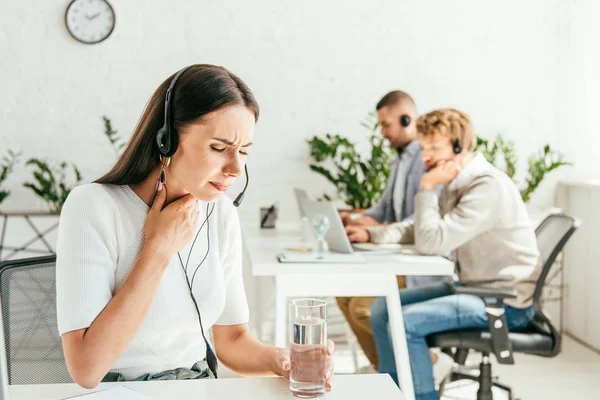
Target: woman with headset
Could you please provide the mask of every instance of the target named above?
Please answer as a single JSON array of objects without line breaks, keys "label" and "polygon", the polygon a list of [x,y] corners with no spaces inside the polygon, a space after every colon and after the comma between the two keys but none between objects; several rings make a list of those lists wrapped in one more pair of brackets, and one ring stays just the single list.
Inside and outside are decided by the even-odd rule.
[{"label": "woman with headset", "polygon": [[[259,113],[259,106],[247,84],[224,68],[210,65],[194,65],[185,68],[164,81],[152,95],[123,154],[109,172],[94,183],[77,187],[70,194],[61,212],[57,248],[57,317],[67,365],[73,380],[87,389],[105,380],[195,379],[217,376],[217,357],[225,366],[242,375],[289,377],[290,359],[285,349],[266,346],[251,336],[247,326],[249,312],[242,280],[242,254],[241,231],[236,209],[243,197],[244,191],[233,202],[223,195],[234,181],[245,172],[248,185],[246,163]],[[314,354],[327,364],[323,374],[327,390],[331,389],[333,374],[332,341],[326,351]],[[204,334],[211,327],[214,338],[214,351]]]}]

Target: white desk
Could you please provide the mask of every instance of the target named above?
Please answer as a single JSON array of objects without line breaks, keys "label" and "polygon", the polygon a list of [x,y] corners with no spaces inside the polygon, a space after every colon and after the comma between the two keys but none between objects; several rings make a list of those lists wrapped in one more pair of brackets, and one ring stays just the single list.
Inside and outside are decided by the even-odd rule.
[{"label": "white desk", "polygon": [[[85,394],[107,389],[118,386],[125,386],[152,399],[162,399],[166,400],[181,399],[203,399],[220,400],[243,399],[276,400],[284,399],[288,400],[293,398],[289,391],[289,382],[281,378],[243,378],[235,379],[176,381],[163,381],[104,383],[91,390],[84,389],[75,384],[35,385],[17,385],[9,387],[10,400],[56,400]],[[320,398],[326,400],[347,400],[382,399],[405,400],[401,393],[389,376],[390,375],[344,375],[336,376],[332,391]]]},{"label": "white desk", "polygon": [[368,256],[367,264],[282,264],[277,261],[276,255],[285,248],[297,246],[300,240],[300,233],[290,229],[261,230],[257,227],[244,226],[243,231],[252,266],[252,273],[256,276],[271,276],[275,278],[276,293],[275,344],[281,347],[285,346],[287,302],[287,297],[310,296],[386,296],[393,345],[400,386],[407,400],[414,400],[414,392],[396,275],[452,275],[454,266],[451,262],[441,257],[405,255]]}]

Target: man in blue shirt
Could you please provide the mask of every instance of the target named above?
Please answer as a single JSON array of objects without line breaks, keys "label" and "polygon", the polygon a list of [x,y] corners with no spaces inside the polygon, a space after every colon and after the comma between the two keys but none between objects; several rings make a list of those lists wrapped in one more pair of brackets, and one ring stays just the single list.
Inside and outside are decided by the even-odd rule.
[{"label": "man in blue shirt", "polygon": [[[379,201],[365,211],[361,216],[354,218],[347,213],[340,214],[345,225],[372,226],[397,222],[413,217],[414,197],[417,193],[422,176],[425,172],[425,166],[421,156],[421,149],[417,138],[416,123],[418,116],[417,108],[411,96],[401,90],[395,90],[385,95],[376,105],[378,123],[381,128],[381,133],[388,141],[391,147],[397,149],[397,156],[393,162],[389,179],[385,190]],[[339,297],[337,302],[357,338],[359,343],[373,367],[378,366],[378,360],[373,333],[370,323],[370,305],[377,297]],[[440,277],[398,276],[398,283],[400,288],[417,286],[440,281]]]}]

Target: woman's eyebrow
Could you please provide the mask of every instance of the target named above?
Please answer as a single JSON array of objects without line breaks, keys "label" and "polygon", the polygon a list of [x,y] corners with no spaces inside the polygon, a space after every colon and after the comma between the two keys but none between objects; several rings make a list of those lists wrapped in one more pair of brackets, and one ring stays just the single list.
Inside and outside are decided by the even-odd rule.
[{"label": "woman's eyebrow", "polygon": [[[214,138],[214,140],[216,140],[228,145],[232,145],[235,144],[231,141],[227,139],[219,138]],[[246,144],[241,146],[242,147],[248,147],[252,145],[253,143],[254,142],[250,142]]]}]

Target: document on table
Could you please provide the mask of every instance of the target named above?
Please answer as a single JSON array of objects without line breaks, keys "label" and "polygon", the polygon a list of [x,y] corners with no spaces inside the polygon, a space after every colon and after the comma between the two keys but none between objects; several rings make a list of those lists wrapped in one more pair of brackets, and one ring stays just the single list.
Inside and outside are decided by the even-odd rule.
[{"label": "document on table", "polygon": [[150,400],[150,398],[124,386],[120,386],[111,389],[103,390],[96,392],[78,396],[62,399],[65,400],[72,400],[76,399],[87,400]]},{"label": "document on table", "polygon": [[339,263],[343,264],[352,263],[365,263],[366,259],[362,256],[357,254],[346,254],[326,252],[322,257],[315,253],[304,253],[287,251],[277,255],[279,262],[284,263]]}]

